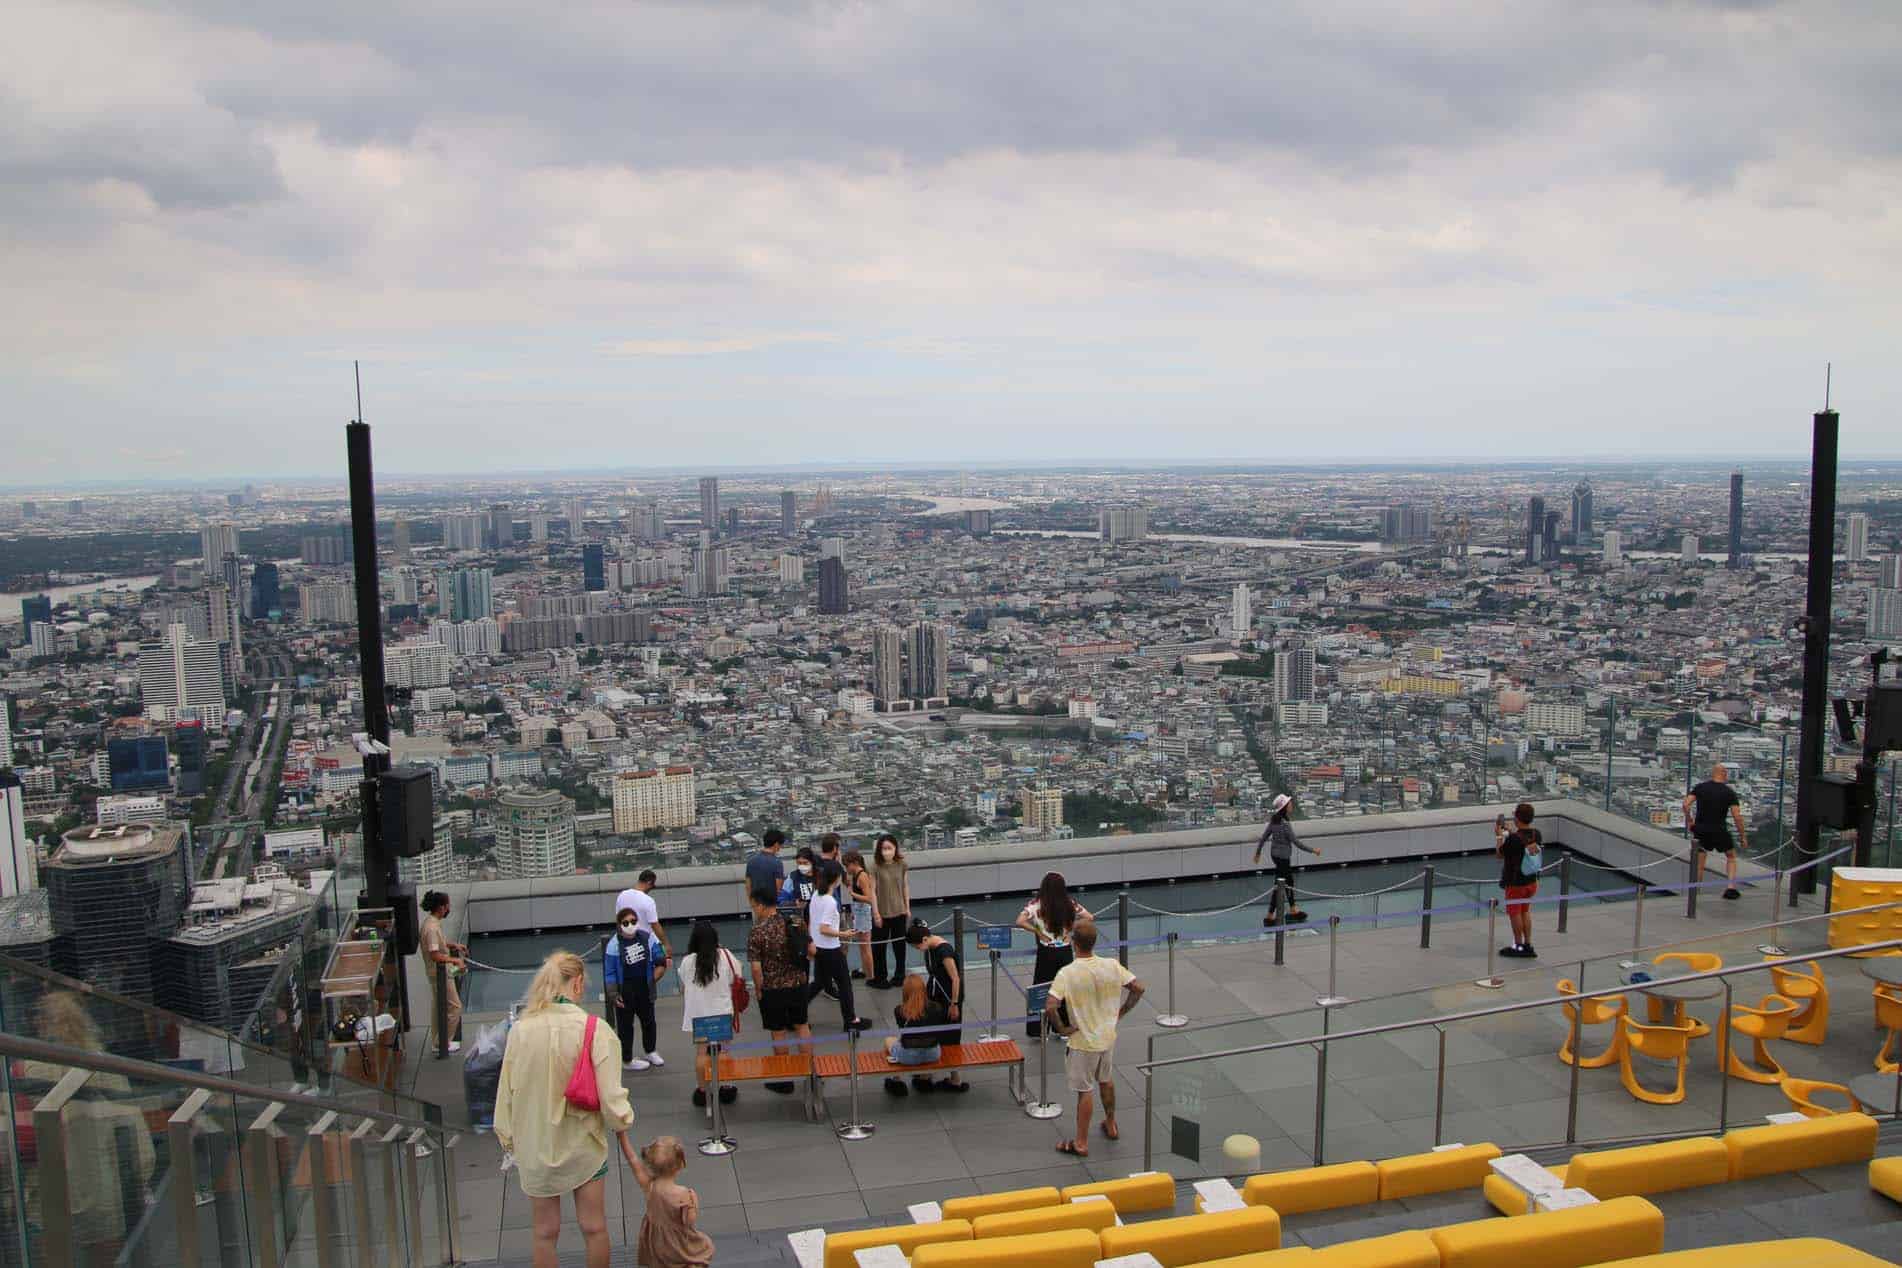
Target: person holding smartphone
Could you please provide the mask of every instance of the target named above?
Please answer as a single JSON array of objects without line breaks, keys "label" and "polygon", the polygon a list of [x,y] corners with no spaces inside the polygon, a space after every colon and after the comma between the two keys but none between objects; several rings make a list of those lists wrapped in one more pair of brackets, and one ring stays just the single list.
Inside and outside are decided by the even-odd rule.
[{"label": "person holding smartphone", "polygon": [[[1531,941],[1530,904],[1537,891],[1536,871],[1537,859],[1542,850],[1542,836],[1532,825],[1536,811],[1529,803],[1521,803],[1515,807],[1509,831],[1507,816],[1498,815],[1495,822],[1496,851],[1501,859],[1502,872],[1499,884],[1505,895],[1507,912],[1512,935],[1512,944],[1500,950],[1499,955],[1510,958],[1537,958]],[[1529,870],[1525,865],[1528,855],[1532,856],[1534,866]],[[1528,870],[1534,873],[1534,879],[1527,879]]]}]

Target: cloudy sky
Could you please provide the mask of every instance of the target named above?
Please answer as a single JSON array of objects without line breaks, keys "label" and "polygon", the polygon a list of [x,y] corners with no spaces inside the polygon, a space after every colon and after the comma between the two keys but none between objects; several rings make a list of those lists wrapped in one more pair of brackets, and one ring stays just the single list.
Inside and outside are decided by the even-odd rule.
[{"label": "cloudy sky", "polygon": [[11,0],[0,70],[0,484],[89,476],[338,473],[352,359],[361,357],[382,470],[441,471],[814,461],[1240,459],[1800,454],[1830,358],[1850,454],[1901,457],[1902,27],[1892,3],[1532,0],[1458,6],[1391,0],[1134,0],[1096,5],[946,2],[299,4],[230,0],[164,6]]}]

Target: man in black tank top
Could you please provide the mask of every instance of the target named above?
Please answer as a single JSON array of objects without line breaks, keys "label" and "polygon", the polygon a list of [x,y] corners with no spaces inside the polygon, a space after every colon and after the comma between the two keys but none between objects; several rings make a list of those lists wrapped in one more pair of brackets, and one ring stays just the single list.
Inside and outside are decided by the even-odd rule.
[{"label": "man in black tank top", "polygon": [[[1705,853],[1720,852],[1725,853],[1728,884],[1722,897],[1735,901],[1740,896],[1736,886],[1738,845],[1749,848],[1739,795],[1727,784],[1727,768],[1720,763],[1713,766],[1710,778],[1692,788],[1682,802],[1686,823],[1692,834],[1696,879],[1702,881]],[[1729,830],[1733,820],[1737,830],[1737,841],[1732,840]]]}]

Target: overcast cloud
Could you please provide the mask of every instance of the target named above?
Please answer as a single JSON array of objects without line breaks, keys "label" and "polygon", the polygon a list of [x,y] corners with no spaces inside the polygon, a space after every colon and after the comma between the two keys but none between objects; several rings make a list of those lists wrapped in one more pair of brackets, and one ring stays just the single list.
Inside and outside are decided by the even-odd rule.
[{"label": "overcast cloud", "polygon": [[1148,3],[1091,6],[990,3],[289,5],[210,1],[164,7],[14,0],[0,54],[0,424],[8,441],[0,485],[61,478],[337,472],[352,357],[361,357],[382,469],[439,471],[743,462],[1794,454],[1832,358],[1850,453],[1902,457],[1902,371],[1894,355],[1902,267],[1902,28],[1891,0],[1843,3]]}]

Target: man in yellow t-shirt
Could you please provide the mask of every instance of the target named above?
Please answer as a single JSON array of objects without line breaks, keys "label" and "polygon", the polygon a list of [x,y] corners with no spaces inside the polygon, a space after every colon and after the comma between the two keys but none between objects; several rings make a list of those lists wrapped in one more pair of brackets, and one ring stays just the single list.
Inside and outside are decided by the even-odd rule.
[{"label": "man in yellow t-shirt", "polygon": [[1045,1008],[1045,1023],[1068,1040],[1065,1067],[1067,1086],[1077,1095],[1076,1136],[1058,1143],[1058,1152],[1079,1157],[1087,1156],[1093,1092],[1101,1095],[1104,1112],[1103,1132],[1110,1141],[1121,1138],[1116,1119],[1113,1055],[1118,1020],[1135,1006],[1145,988],[1118,960],[1097,958],[1094,951],[1098,936],[1093,920],[1080,919],[1072,929],[1073,962],[1059,970],[1050,986]]}]

